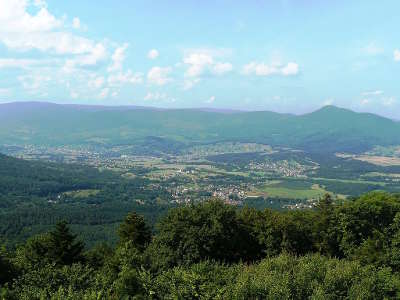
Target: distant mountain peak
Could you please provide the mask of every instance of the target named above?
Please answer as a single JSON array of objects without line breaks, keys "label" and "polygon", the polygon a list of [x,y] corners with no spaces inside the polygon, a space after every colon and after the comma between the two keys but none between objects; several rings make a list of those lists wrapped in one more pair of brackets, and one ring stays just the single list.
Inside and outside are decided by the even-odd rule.
[{"label": "distant mountain peak", "polygon": [[354,111],[347,109],[343,108],[333,105],[326,105],[317,110],[313,112],[312,113],[312,114],[325,113],[335,113],[339,112],[341,113],[346,112],[355,113]]}]

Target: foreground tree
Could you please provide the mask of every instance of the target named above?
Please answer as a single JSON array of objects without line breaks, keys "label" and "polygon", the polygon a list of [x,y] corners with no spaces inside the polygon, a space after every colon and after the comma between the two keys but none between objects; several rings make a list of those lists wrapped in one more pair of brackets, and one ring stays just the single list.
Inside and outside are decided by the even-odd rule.
[{"label": "foreground tree", "polygon": [[120,243],[122,244],[127,242],[131,242],[136,248],[140,250],[144,250],[146,246],[150,243],[151,239],[151,229],[146,223],[145,219],[140,215],[134,212],[128,214],[124,221],[120,226],[118,230],[118,235],[120,239]]},{"label": "foreground tree", "polygon": [[66,265],[70,265],[83,260],[83,254],[84,244],[76,239],[76,235],[71,233],[69,228],[66,222],[59,222],[54,230],[46,234],[35,236],[29,239],[25,245],[17,250],[17,256],[16,260],[17,264],[21,269],[25,269],[31,266],[35,266],[47,264]]},{"label": "foreground tree", "polygon": [[76,235],[71,233],[67,223],[64,221],[57,224],[55,230],[50,232],[49,247],[48,255],[56,264],[65,265],[70,265],[74,263],[82,260],[82,257],[84,246],[83,242],[76,240]]},{"label": "foreground tree", "polygon": [[217,200],[212,200],[207,202],[191,206],[177,208],[170,210],[165,218],[159,223],[158,228],[159,232],[150,246],[149,251],[153,264],[161,268],[178,265],[187,265],[209,259],[226,262],[234,262],[239,260],[246,256],[246,249],[253,246],[258,248],[258,244],[252,245],[247,243],[252,239],[247,239],[248,234],[241,225],[238,218],[236,209]]}]

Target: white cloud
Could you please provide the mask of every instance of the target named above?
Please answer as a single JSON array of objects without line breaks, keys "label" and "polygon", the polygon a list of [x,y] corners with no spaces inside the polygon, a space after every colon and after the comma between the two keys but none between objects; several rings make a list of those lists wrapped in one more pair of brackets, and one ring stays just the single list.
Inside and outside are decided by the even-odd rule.
[{"label": "white cloud", "polygon": [[99,98],[103,99],[108,97],[110,90],[109,88],[106,88],[102,89],[99,95]]},{"label": "white cloud", "polygon": [[72,91],[71,90],[70,95],[72,99],[76,99],[80,96],[79,95],[76,91]]},{"label": "white cloud", "polygon": [[148,92],[144,98],[145,101],[156,100],[162,100],[167,99],[168,96],[164,93],[154,92],[156,93]]},{"label": "white cloud", "polygon": [[98,89],[102,87],[104,85],[105,81],[104,77],[103,76],[99,76],[101,77],[98,77],[91,79],[88,83],[89,88],[94,89]]},{"label": "white cloud", "polygon": [[30,74],[28,75],[24,75],[18,76],[18,79],[21,83],[24,89],[31,93],[40,93],[41,90],[46,87],[49,82],[51,82],[52,78],[50,75],[36,74]]},{"label": "white cloud", "polygon": [[285,65],[282,65],[278,63],[268,64],[261,62],[262,63],[255,62],[251,62],[243,66],[242,73],[245,75],[268,76],[272,75],[276,75],[291,76],[299,74],[299,67],[297,63],[291,62]]},{"label": "white cloud", "polygon": [[199,49],[197,50],[188,51],[184,56],[183,63],[188,66],[188,67],[185,73],[185,77],[198,77],[202,75],[206,72],[210,72],[217,75],[221,75],[225,73],[230,72],[233,68],[232,64],[227,62],[217,62],[214,57],[223,55],[219,51],[207,49]]},{"label": "white cloud", "polygon": [[205,102],[210,104],[213,103],[215,101],[216,97],[214,96],[212,96]]},{"label": "white cloud", "polygon": [[148,53],[147,57],[150,59],[156,59],[159,55],[159,54],[158,50],[154,49],[151,49]]},{"label": "white cloud", "polygon": [[109,72],[118,71],[122,69],[122,66],[125,59],[125,52],[128,47],[128,45],[126,42],[123,46],[116,48],[113,55],[112,56],[112,63],[109,67],[108,70]]},{"label": "white cloud", "polygon": [[[42,0],[29,1],[27,0],[0,0],[0,43],[2,43],[11,50],[23,51],[38,50],[42,52],[59,55],[70,55],[78,57],[69,57],[65,67],[69,68],[81,66],[93,65],[105,58],[106,54],[105,45],[84,37],[70,33],[64,23],[64,18],[57,18],[48,11],[46,1]],[[73,18],[73,26],[76,27],[80,21],[78,18]],[[37,13],[31,6],[38,8]]]},{"label": "white cloud", "polygon": [[12,38],[10,33],[16,35],[37,32],[45,32],[62,26],[63,22],[51,14],[47,10],[45,1],[35,1],[34,4],[41,9],[35,14],[28,13],[29,1],[25,0],[0,0],[0,37],[3,38],[7,37]]},{"label": "white cloud", "polygon": [[35,65],[39,63],[39,61],[31,59],[24,59],[6,58],[2,58],[4,59],[0,59],[0,69],[3,68],[27,68],[31,66]]},{"label": "white cloud", "polygon": [[213,67],[213,72],[216,74],[221,75],[228,72],[232,71],[233,67],[231,63],[216,63]]},{"label": "white cloud", "polygon": [[93,66],[97,65],[100,61],[102,61],[106,59],[107,55],[106,49],[104,45],[100,43],[98,43],[92,48],[90,53],[83,55],[78,55],[70,59],[67,59],[65,63],[63,68],[65,72],[71,72],[75,69],[79,67]]},{"label": "white cloud", "polygon": [[195,78],[191,79],[185,79],[183,85],[183,90],[189,90],[193,88],[196,84],[200,82],[200,79],[198,78]]},{"label": "white cloud", "polygon": [[368,105],[370,103],[370,99],[366,98],[362,98],[364,99],[361,99],[360,104],[363,106]]},{"label": "white cloud", "polygon": [[109,85],[113,87],[122,86],[120,85],[128,83],[133,84],[139,84],[143,82],[143,74],[138,72],[134,73],[130,70],[128,70],[128,71],[124,73],[122,72],[109,75],[107,80]]},{"label": "white cloud", "polygon": [[185,74],[185,76],[190,77],[196,77],[202,75],[205,69],[208,65],[212,65],[214,62],[212,56],[209,55],[205,53],[191,53],[191,54],[183,58],[183,62],[189,66]]},{"label": "white cloud", "polygon": [[323,102],[324,107],[325,106],[328,106],[333,104],[334,103],[334,99],[330,98],[329,98],[327,99]]},{"label": "white cloud", "polygon": [[81,25],[80,19],[78,17],[74,17],[72,21],[72,27],[75,29],[80,29]]},{"label": "white cloud", "polygon": [[394,57],[395,62],[396,61],[400,61],[400,50],[399,49],[395,49],[397,50],[394,50],[394,55],[393,53]]},{"label": "white cloud", "polygon": [[384,92],[380,90],[374,90],[376,91],[370,91],[364,92],[363,91],[362,96],[378,96],[383,94]]},{"label": "white cloud", "polygon": [[383,105],[387,107],[393,106],[397,101],[394,97],[387,97],[383,99]]},{"label": "white cloud", "polygon": [[11,90],[7,88],[0,88],[0,96],[7,96],[11,95]]},{"label": "white cloud", "polygon": [[152,93],[153,92],[148,92],[144,98],[145,101],[159,101],[173,103],[171,102],[176,102],[176,98],[171,97],[169,96],[165,93],[156,92]]},{"label": "white cloud", "polygon": [[169,66],[164,68],[156,66],[150,69],[147,75],[147,79],[149,83],[159,85],[164,85],[172,80],[172,79],[168,77],[172,70]]},{"label": "white cloud", "polygon": [[297,75],[299,71],[299,67],[298,64],[291,62],[289,63],[281,69],[281,71],[282,75],[287,76]]}]

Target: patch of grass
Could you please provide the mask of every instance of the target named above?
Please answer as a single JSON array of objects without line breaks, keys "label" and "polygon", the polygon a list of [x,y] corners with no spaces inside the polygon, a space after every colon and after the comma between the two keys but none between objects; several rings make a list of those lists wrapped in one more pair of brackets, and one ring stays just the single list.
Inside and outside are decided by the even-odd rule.
[{"label": "patch of grass", "polygon": [[260,196],[268,198],[276,198],[297,199],[316,199],[321,197],[328,192],[323,188],[317,184],[312,185],[308,188],[291,188],[282,186],[282,182],[277,184],[271,185],[271,184],[260,187],[249,193],[249,196]]},{"label": "patch of grass", "polygon": [[101,190],[93,189],[84,189],[86,190],[69,191],[64,193],[65,195],[70,196],[74,198],[86,198],[88,197],[97,195],[100,191]]}]

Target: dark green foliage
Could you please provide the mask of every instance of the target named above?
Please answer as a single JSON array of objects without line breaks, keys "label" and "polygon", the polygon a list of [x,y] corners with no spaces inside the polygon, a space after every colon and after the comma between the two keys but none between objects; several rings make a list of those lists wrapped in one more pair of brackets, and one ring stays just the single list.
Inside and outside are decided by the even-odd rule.
[{"label": "dark green foliage", "polygon": [[[168,195],[163,188],[156,190],[148,187],[149,181],[143,178],[125,179],[118,174],[83,166],[21,160],[6,156],[0,154],[0,241],[6,240],[8,246],[12,246],[25,241],[30,236],[48,231],[58,222],[62,220],[67,220],[71,227],[80,234],[80,238],[91,246],[103,240],[114,244],[118,241],[116,229],[127,213],[133,210],[145,216],[149,223],[153,225],[158,217],[173,205],[161,205],[157,203],[157,199],[168,199]],[[83,198],[75,198],[67,193],[81,190],[82,189],[94,189],[99,193]],[[137,203],[135,199],[140,199],[144,204]]]},{"label": "dark green foliage", "polygon": [[213,259],[228,262],[232,262],[247,258],[246,256],[247,250],[253,246],[253,243],[248,244],[246,228],[238,220],[235,209],[216,200],[212,200],[193,206],[183,207],[170,210],[166,217],[161,220],[158,227],[158,233],[149,248],[149,252],[156,267],[166,268],[171,266],[192,264],[207,259]]},{"label": "dark green foliage", "polygon": [[321,199],[315,210],[284,212],[268,210],[261,211],[250,208],[238,209],[215,200],[171,210],[159,223],[157,232],[150,243],[150,232],[142,216],[131,212],[120,226],[120,243],[113,249],[103,243],[82,254],[83,245],[75,240],[65,223],[59,223],[53,231],[43,235],[32,237],[14,253],[0,251],[0,296],[5,299],[398,299],[400,295],[400,196],[375,192],[344,203],[337,203],[328,195]]},{"label": "dark green foliage", "polygon": [[4,247],[0,247],[0,287],[2,287],[5,283],[9,282],[16,276],[16,272],[15,268],[10,260],[10,256],[9,254]]},{"label": "dark green foliage", "polygon": [[33,266],[44,264],[52,264],[60,266],[67,265],[83,261],[83,252],[84,244],[80,241],[76,241],[76,235],[72,234],[66,223],[67,222],[61,222],[56,225],[54,230],[46,234],[35,236],[29,239],[24,246],[19,248],[17,252],[18,253],[16,261],[20,268],[29,268]]},{"label": "dark green foliage", "polygon": [[61,222],[56,225],[56,229],[50,232],[49,245],[49,250],[48,255],[51,260],[57,264],[64,265],[70,265],[74,263],[78,262],[82,260],[82,254],[84,246],[81,241],[76,241],[76,235],[72,234],[69,229],[66,222]]},{"label": "dark green foliage", "polygon": [[134,212],[128,214],[124,221],[120,226],[118,230],[118,234],[121,243],[125,243],[129,241],[136,247],[140,250],[142,250],[150,243],[151,239],[151,229],[146,223],[143,217]]}]

